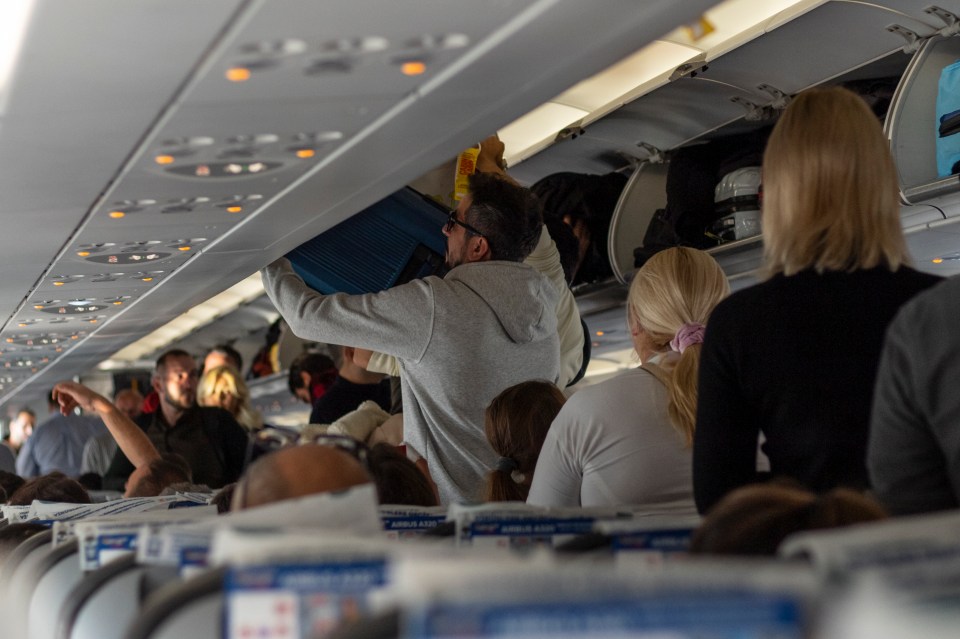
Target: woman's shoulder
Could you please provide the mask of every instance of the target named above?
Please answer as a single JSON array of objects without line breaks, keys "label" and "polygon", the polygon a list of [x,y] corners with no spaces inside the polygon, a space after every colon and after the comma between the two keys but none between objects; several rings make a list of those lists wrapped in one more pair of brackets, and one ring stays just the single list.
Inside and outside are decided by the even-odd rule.
[{"label": "woman's shoulder", "polygon": [[649,387],[654,388],[663,386],[650,371],[637,367],[622,372],[611,378],[578,390],[567,400],[564,409],[575,410],[588,409],[602,411],[622,401],[629,401],[644,396],[642,389]]}]

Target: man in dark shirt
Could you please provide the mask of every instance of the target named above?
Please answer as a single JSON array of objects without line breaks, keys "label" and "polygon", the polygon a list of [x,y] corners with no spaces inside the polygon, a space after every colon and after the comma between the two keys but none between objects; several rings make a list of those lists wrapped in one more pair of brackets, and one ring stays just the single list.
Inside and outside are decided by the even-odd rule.
[{"label": "man in dark shirt", "polygon": [[370,372],[354,362],[354,347],[334,347],[330,348],[339,349],[340,364],[337,377],[323,395],[314,401],[310,419],[311,424],[330,424],[344,415],[357,409],[360,404],[371,399],[387,412],[390,408],[391,402],[389,382],[384,381],[384,375]]},{"label": "man in dark shirt", "polygon": [[[171,350],[161,355],[156,364],[152,385],[159,397],[159,409],[138,419],[138,423],[161,453],[177,453],[186,459],[193,473],[193,482],[217,488],[237,480],[243,469],[248,437],[230,414],[219,408],[196,406],[197,370],[193,357],[181,350]],[[119,450],[104,478],[104,487],[114,489],[122,489],[123,483],[135,468]]]}]

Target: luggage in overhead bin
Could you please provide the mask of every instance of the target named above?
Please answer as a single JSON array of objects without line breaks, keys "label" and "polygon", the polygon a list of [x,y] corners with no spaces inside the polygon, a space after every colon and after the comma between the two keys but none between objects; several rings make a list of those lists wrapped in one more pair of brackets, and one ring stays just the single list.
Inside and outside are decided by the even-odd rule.
[{"label": "luggage in overhead bin", "polygon": [[943,68],[939,81],[936,106],[937,137],[936,142],[937,166],[939,177],[945,177],[960,172],[960,60]]},{"label": "luggage in overhead bin", "polygon": [[718,218],[710,228],[710,234],[722,241],[733,241],[755,236],[761,233],[760,216],[761,166],[752,166],[738,169],[727,174],[715,188],[715,211]]},{"label": "luggage in overhead bin", "polygon": [[716,188],[724,177],[742,168],[760,166],[771,126],[753,132],[719,138],[675,150],[670,160],[666,181],[667,201],[666,207],[655,214],[645,236],[642,253],[646,255],[663,248],[680,245],[703,249],[718,244],[718,239],[711,236],[711,229],[718,216],[715,201]]},{"label": "luggage in overhead bin", "polygon": [[608,254],[607,239],[613,213],[627,180],[626,176],[616,172],[600,175],[559,172],[547,176],[532,185],[531,189],[541,202],[545,222],[561,253],[561,258],[566,261],[566,241],[572,242],[574,253],[569,257],[574,264],[565,264],[565,271],[569,268],[572,275],[571,285],[600,281],[612,276]]}]

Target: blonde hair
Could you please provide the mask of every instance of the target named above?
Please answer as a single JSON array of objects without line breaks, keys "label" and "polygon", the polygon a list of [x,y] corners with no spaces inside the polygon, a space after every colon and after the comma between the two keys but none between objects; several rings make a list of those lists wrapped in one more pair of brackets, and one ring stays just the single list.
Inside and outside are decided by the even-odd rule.
[{"label": "blonde hair", "polygon": [[[705,325],[710,314],[716,305],[729,294],[729,285],[725,275],[715,260],[705,252],[685,247],[675,247],[657,253],[646,262],[633,279],[628,296],[628,320],[632,327],[639,325],[652,341],[655,351],[667,351],[671,341],[684,324],[697,323]],[[692,445],[696,416],[698,374],[701,345],[696,343],[686,348],[672,367],[667,368],[669,399],[668,412],[672,425],[682,436],[687,446]]]},{"label": "blonde hair", "polygon": [[818,271],[849,271],[885,266],[892,271],[909,262],[900,222],[897,176],[890,150],[877,118],[858,95],[839,87],[806,90],[795,98],[775,126],[766,148],[763,164],[763,206],[762,221],[767,276],[782,273],[789,276],[810,267]]},{"label": "blonde hair", "polygon": [[228,366],[219,366],[204,372],[199,382],[197,394],[199,404],[203,406],[220,406],[218,394],[221,384],[227,392],[238,399],[236,411],[233,416],[240,425],[247,431],[259,430],[263,424],[259,413],[250,406],[250,395],[247,386],[234,369]]}]

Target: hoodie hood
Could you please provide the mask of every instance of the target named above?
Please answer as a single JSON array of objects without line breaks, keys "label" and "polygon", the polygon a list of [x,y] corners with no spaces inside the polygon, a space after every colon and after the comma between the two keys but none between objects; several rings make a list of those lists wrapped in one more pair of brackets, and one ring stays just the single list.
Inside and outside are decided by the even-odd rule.
[{"label": "hoodie hood", "polygon": [[494,313],[506,333],[513,342],[523,344],[548,338],[557,334],[556,306],[560,296],[551,282],[534,268],[522,263],[502,261],[486,261],[459,265],[448,273],[444,279],[452,285],[461,285],[481,298]]}]

